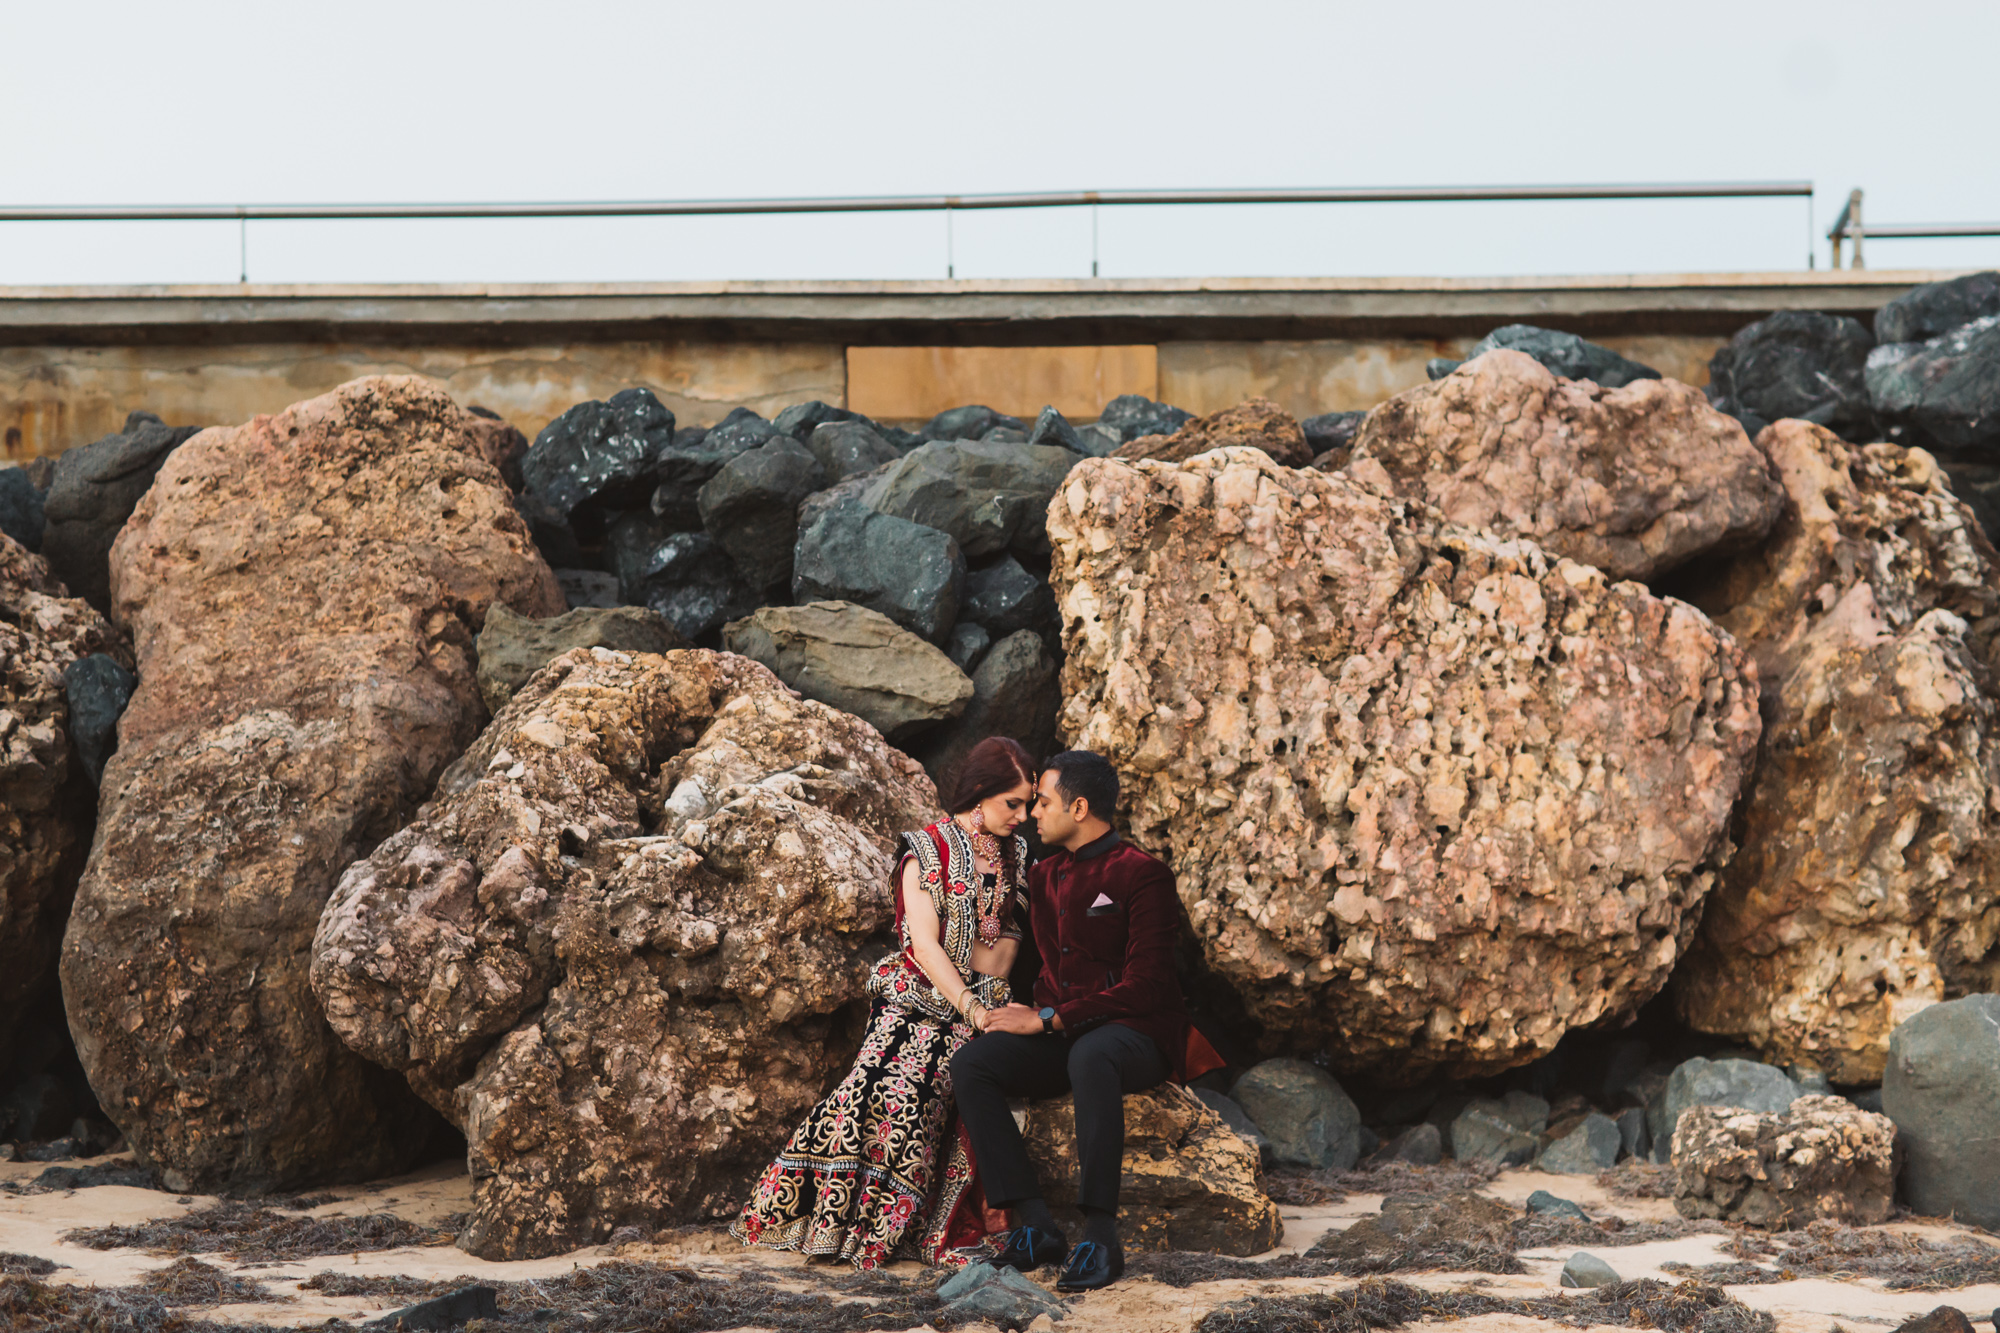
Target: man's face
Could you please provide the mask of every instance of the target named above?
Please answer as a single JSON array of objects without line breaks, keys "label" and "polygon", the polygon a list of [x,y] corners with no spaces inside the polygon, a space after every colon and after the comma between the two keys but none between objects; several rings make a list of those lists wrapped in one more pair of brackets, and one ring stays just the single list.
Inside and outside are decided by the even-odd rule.
[{"label": "man's face", "polygon": [[1058,788],[1058,774],[1051,770],[1042,774],[1037,785],[1035,802],[1032,809],[1041,841],[1051,846],[1067,846],[1079,829],[1071,808],[1066,808],[1064,798]]}]

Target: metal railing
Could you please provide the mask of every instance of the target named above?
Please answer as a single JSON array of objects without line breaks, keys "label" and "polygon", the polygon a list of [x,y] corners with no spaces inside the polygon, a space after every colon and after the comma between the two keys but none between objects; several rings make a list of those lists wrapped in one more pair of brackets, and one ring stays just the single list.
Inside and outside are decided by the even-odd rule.
[{"label": "metal railing", "polygon": [[1550,201],[1812,197],[1811,181],[1767,181],[1426,187],[1411,186],[1198,190],[1059,191],[957,195],[873,196],[715,200],[392,204],[76,205],[0,206],[0,222],[229,221],[238,222],[242,280],[247,282],[247,226],[250,221],[642,217],[922,211],[945,214],[948,278],[956,275],[951,220],[955,211],[1089,206],[1092,210],[1092,276],[1098,273],[1096,210],[1101,207],[1238,204]]},{"label": "metal railing", "polygon": [[1933,223],[1864,225],[1862,216],[1864,191],[1857,187],[1851,191],[1846,203],[1826,234],[1831,246],[1831,266],[1836,270],[1842,267],[1843,242],[1852,242],[1850,269],[1864,269],[1863,239],[1955,238],[2000,236],[2000,223]]}]

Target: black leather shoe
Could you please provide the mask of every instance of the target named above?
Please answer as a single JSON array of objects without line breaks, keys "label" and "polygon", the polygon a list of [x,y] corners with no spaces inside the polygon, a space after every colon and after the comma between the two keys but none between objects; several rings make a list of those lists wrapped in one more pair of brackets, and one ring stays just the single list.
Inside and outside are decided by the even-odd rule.
[{"label": "black leather shoe", "polygon": [[995,1266],[1010,1267],[1024,1273],[1033,1271],[1044,1263],[1061,1263],[1069,1251],[1068,1241],[1060,1233],[1022,1224],[1009,1233],[1002,1251],[988,1262]]},{"label": "black leather shoe", "polygon": [[1057,1292],[1069,1293],[1096,1290],[1107,1286],[1122,1276],[1124,1269],[1122,1246],[1115,1243],[1109,1245],[1087,1240],[1078,1244],[1070,1254],[1056,1284]]}]

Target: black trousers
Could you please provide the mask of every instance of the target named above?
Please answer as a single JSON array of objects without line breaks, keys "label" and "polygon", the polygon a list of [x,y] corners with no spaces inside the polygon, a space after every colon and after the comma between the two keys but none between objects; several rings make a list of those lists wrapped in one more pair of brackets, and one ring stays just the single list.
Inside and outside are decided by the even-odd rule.
[{"label": "black trousers", "polygon": [[1079,1205],[1116,1213],[1124,1135],[1123,1096],[1160,1085],[1169,1075],[1168,1063],[1151,1037],[1119,1024],[1107,1023],[1072,1039],[1061,1033],[1030,1036],[1007,1033],[985,1033],[964,1046],[950,1063],[956,1102],[970,1138],[988,1205],[999,1209],[1043,1194],[1007,1101],[1008,1097],[1049,1098],[1070,1090],[1074,1098],[1080,1178]]}]

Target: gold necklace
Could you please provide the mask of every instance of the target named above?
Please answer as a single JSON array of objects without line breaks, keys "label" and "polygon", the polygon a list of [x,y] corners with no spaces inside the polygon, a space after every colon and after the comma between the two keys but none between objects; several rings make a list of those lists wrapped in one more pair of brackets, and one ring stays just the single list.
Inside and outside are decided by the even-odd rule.
[{"label": "gold necklace", "polygon": [[[972,869],[975,879],[975,910],[978,916],[977,935],[980,941],[990,947],[998,943],[1004,926],[998,914],[1000,904],[1005,898],[1005,887],[999,881],[1004,866],[999,838],[985,830],[983,811],[975,808],[973,816],[975,829],[968,831],[961,825],[972,845],[975,859]],[[984,877],[977,863],[982,857],[993,866],[994,889],[989,898]]]}]

